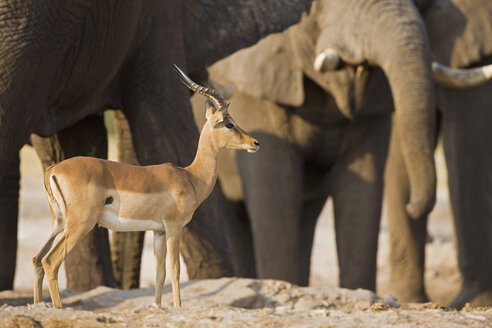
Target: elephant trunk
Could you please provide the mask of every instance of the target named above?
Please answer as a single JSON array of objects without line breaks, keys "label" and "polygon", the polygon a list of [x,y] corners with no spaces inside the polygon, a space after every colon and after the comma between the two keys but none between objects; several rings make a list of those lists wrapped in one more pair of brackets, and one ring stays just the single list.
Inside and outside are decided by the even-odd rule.
[{"label": "elephant trunk", "polygon": [[423,22],[415,7],[410,4],[404,6],[400,3],[393,2],[393,6],[389,3],[383,4],[384,16],[379,12],[377,21],[372,32],[374,42],[367,51],[369,61],[373,61],[382,68],[388,79],[392,92],[395,109],[393,129],[393,133],[397,133],[401,142],[402,152],[409,179],[410,189],[410,196],[406,208],[408,214],[413,218],[419,218],[429,213],[435,202],[436,177],[433,153],[435,141],[435,118],[434,89],[429,46]]}]

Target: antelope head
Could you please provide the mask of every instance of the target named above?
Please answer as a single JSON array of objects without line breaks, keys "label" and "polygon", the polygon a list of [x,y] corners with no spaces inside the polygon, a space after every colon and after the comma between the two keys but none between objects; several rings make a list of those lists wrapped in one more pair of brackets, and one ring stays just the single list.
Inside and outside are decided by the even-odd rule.
[{"label": "antelope head", "polygon": [[207,121],[204,127],[213,140],[215,145],[220,149],[226,148],[244,150],[253,153],[259,150],[259,142],[238,126],[231,116],[228,110],[229,105],[222,96],[222,95],[215,90],[199,85],[191,80],[188,76],[175,65],[174,66],[176,71],[182,82],[193,92],[197,92],[209,98],[205,104],[206,117]]}]

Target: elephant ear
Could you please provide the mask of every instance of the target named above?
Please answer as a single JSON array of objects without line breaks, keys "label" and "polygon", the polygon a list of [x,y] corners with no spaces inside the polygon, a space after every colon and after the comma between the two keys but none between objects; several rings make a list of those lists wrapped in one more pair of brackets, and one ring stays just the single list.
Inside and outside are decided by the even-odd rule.
[{"label": "elephant ear", "polygon": [[299,106],[304,102],[303,73],[300,67],[295,63],[287,35],[284,33],[277,33],[269,36],[263,39],[254,46],[241,50],[211,66],[209,69],[211,76],[222,83],[233,84],[237,90],[255,98],[271,100],[286,105],[295,106]]},{"label": "elephant ear", "polygon": [[478,62],[484,57],[492,54],[492,2],[488,0],[464,1],[466,0],[434,0],[427,8],[424,13],[424,18],[430,41],[431,47],[437,61],[455,67],[466,67]]},{"label": "elephant ear", "polygon": [[299,21],[303,12],[309,11],[313,0],[212,0],[181,0],[177,2],[182,4],[182,31],[187,65],[186,69],[190,72],[199,71],[208,66],[240,49],[253,45],[262,38],[272,33],[279,33]]}]

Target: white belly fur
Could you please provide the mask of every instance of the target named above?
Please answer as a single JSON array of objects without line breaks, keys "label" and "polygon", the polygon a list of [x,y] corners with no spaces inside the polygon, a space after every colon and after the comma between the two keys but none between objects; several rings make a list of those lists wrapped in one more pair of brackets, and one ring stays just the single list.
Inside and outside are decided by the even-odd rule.
[{"label": "white belly fur", "polygon": [[165,231],[162,223],[152,220],[143,220],[129,219],[117,216],[112,212],[108,210],[104,210],[98,224],[114,231],[146,231],[150,230],[155,231]]}]

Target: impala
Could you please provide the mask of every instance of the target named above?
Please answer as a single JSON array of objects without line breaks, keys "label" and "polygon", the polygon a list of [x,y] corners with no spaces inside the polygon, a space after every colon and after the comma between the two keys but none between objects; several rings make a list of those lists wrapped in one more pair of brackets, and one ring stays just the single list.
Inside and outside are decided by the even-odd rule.
[{"label": "impala", "polygon": [[228,112],[228,105],[217,91],[197,85],[176,66],[175,67],[181,80],[188,88],[209,98],[205,104],[207,120],[201,132],[196,155],[193,162],[187,167],[182,168],[169,163],[147,166],[137,166],[89,157],[77,157],[66,160],[47,169],[44,176],[44,184],[50,210],[53,216],[52,231],[50,238],[33,259],[34,273],[34,303],[40,302],[42,295],[42,281],[46,272],[53,305],[58,308],[62,306],[59,294],[58,279],[58,270],[67,253],[73,248],[75,244],[97,224],[115,231],[141,231],[152,230],[154,234],[154,253],[156,269],[155,303],[160,307],[163,286],[166,273],[165,266],[167,249],[169,249],[174,307],[181,307],[179,284],[180,263],[179,258],[179,247],[181,230],[190,221],[195,210],[210,194],[216,182],[218,166],[218,152],[225,147],[255,152],[259,149],[259,143],[236,124]]}]

